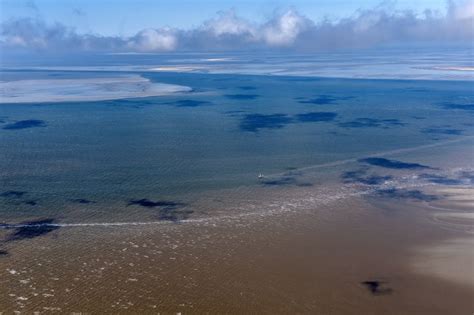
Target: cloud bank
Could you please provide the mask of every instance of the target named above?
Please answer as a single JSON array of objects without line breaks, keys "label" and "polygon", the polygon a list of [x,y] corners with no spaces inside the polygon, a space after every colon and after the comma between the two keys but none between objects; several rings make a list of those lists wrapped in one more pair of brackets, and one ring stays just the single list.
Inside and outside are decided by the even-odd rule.
[{"label": "cloud bank", "polygon": [[170,28],[151,28],[145,29],[130,37],[106,36],[95,34],[79,34],[72,28],[59,23],[49,24],[38,18],[23,18],[6,21],[0,25],[0,47],[6,50],[49,51],[151,52],[190,51],[211,51],[274,50],[315,51],[341,49],[363,48],[389,44],[404,44],[430,42],[439,44],[458,43],[473,47],[474,37],[474,2],[470,1],[456,3],[451,1],[447,3],[446,13],[425,10],[422,14],[417,14],[412,11],[400,11],[392,10],[389,5],[383,5],[367,10],[359,10],[349,17],[335,21],[327,19],[316,22],[293,9],[278,13],[262,23],[257,23],[241,18],[233,10],[220,12],[213,18],[190,30]]}]

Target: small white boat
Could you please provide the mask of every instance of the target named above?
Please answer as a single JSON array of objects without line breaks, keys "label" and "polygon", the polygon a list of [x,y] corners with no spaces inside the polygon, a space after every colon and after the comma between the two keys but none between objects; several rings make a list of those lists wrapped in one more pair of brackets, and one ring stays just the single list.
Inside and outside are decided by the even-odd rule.
[{"label": "small white boat", "polygon": [[263,179],[264,177],[264,176],[261,172],[258,176],[258,179]]}]

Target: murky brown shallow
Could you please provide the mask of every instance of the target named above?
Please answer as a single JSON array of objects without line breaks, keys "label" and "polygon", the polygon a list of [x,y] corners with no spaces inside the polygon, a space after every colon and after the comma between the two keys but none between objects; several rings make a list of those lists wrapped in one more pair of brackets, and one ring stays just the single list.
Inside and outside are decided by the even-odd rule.
[{"label": "murky brown shallow", "polygon": [[466,236],[466,232],[453,229],[446,229],[433,219],[432,209],[420,203],[401,202],[397,203],[366,199],[354,196],[310,210],[276,213],[271,216],[258,216],[206,222],[141,226],[99,227],[78,227],[62,228],[44,236],[16,242],[5,249],[9,254],[0,256],[0,310],[6,313],[15,311],[48,313],[52,312],[63,313],[79,312],[94,314],[122,313],[127,314],[246,314],[250,313],[313,314],[471,314],[474,310],[474,287],[413,268],[413,261],[425,257],[420,250],[447,240]]}]

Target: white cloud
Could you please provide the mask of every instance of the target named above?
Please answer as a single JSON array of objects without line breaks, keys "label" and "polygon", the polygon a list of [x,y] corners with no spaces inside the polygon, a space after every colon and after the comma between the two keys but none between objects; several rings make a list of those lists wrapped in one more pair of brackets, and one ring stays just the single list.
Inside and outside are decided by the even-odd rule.
[{"label": "white cloud", "polygon": [[169,51],[173,50],[177,47],[178,41],[177,37],[172,30],[168,28],[162,29],[146,29],[141,31],[129,40],[127,42],[127,47],[134,51],[144,52],[157,51]]},{"label": "white cloud", "polygon": [[293,10],[287,10],[284,14],[277,16],[262,27],[261,33],[263,37],[264,41],[270,45],[279,46],[287,46],[292,44],[296,39],[300,33],[306,29],[310,28],[313,24],[310,20],[304,17],[295,11]]},{"label": "white cloud", "polygon": [[256,33],[254,26],[249,22],[237,16],[235,10],[230,10],[228,11],[222,11],[218,12],[218,17],[210,20],[206,21],[201,28],[204,31],[209,32],[218,37],[225,35],[246,35],[252,37],[254,37]]},{"label": "white cloud", "polygon": [[422,15],[409,11],[397,11],[385,4],[369,10],[359,10],[349,17],[334,21],[326,19],[316,23],[292,9],[276,15],[260,24],[249,21],[239,17],[234,10],[219,12],[216,17],[191,30],[183,30],[167,28],[147,28],[128,38],[90,34],[79,34],[73,29],[60,24],[48,24],[36,18],[9,20],[0,25],[0,48],[5,49],[68,51],[149,52],[182,50],[199,51],[209,51],[222,50],[231,51],[277,49],[304,51],[312,51],[364,47],[394,43],[401,44],[428,42],[444,45],[453,42],[474,46],[474,1],[449,2],[446,13],[427,10]]}]

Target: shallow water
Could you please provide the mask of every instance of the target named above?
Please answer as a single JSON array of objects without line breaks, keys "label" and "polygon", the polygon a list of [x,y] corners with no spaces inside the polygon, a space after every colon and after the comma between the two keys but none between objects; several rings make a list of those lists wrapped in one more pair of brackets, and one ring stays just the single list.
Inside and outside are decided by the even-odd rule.
[{"label": "shallow water", "polygon": [[[96,221],[151,220],[178,221],[200,216],[193,208],[193,203],[205,193],[217,195],[221,189],[236,190],[243,200],[252,189],[303,188],[339,180],[343,172],[327,171],[369,156],[466,139],[473,135],[472,112],[473,91],[471,82],[379,80],[304,78],[238,75],[151,73],[140,74],[153,81],[192,87],[194,92],[165,96],[92,102],[24,104],[3,104],[0,108],[0,159],[1,189],[0,206],[4,223],[17,223],[24,219],[47,217],[62,222],[76,223]],[[34,72],[35,78],[55,76],[84,77],[82,72]],[[26,78],[31,74],[24,71],[16,74]],[[267,176],[262,180],[256,179],[259,172]],[[103,76],[103,74],[88,73],[88,77]]]}]

